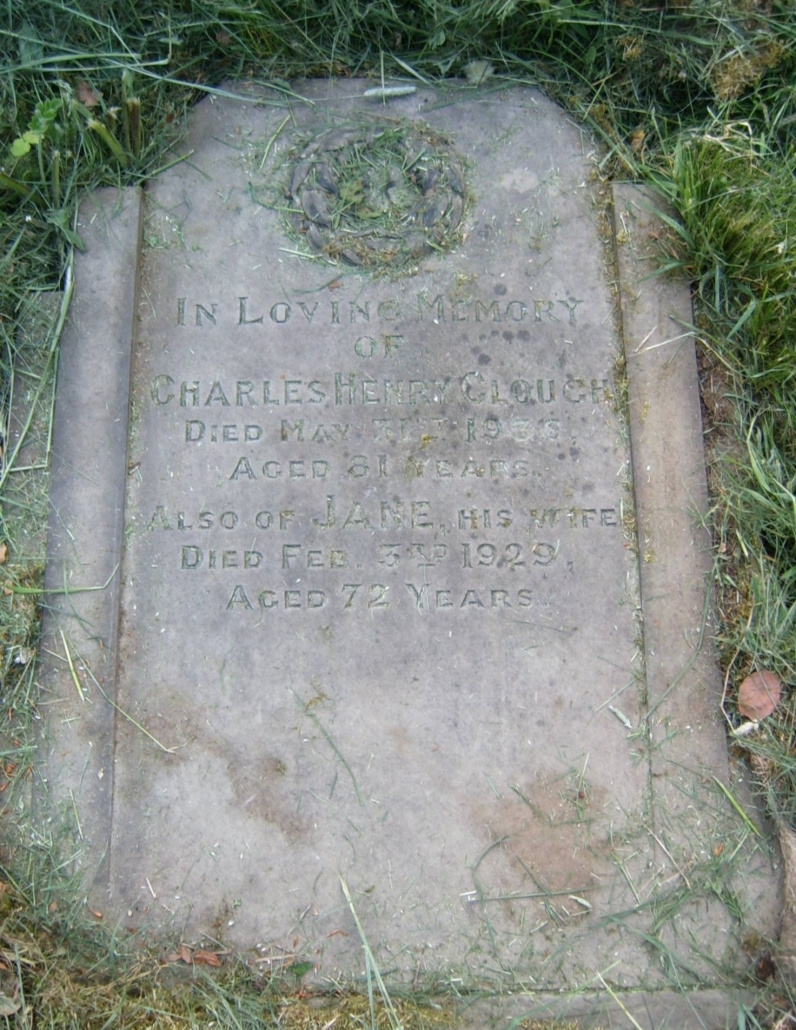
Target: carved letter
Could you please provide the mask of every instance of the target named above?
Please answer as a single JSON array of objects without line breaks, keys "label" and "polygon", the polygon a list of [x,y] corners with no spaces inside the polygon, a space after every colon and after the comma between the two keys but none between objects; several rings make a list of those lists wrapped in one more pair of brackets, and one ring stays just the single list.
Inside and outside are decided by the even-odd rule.
[{"label": "carved letter", "polygon": [[239,325],[254,324],[262,324],[264,320],[264,316],[260,316],[251,320],[247,318],[246,306],[248,297],[242,296],[237,299],[239,299]]},{"label": "carved letter", "polygon": [[234,590],[226,607],[226,610],[234,610],[236,605],[243,605],[245,610],[254,610],[250,602],[242,585],[237,585]]}]

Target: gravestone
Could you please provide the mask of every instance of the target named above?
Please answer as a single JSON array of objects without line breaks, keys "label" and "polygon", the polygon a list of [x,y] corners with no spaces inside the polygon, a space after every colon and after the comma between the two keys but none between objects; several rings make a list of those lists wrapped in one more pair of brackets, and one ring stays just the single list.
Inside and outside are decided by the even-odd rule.
[{"label": "gravestone", "polygon": [[213,95],[194,110],[183,160],[149,184],[146,196],[101,192],[83,206],[71,326],[64,340],[56,416],[48,585],[67,591],[48,618],[53,657],[44,678],[48,792],[74,822],[95,905],[119,924],[253,951],[264,970],[310,961],[319,977],[361,974],[365,960],[352,908],[381,969],[407,981],[429,976],[545,991],[597,986],[596,973],[624,989],[721,982],[716,968],[742,968],[739,924],[708,881],[726,882],[746,920],[771,933],[770,857],[715,782],[730,788],[705,592],[709,539],[694,517],[707,504],[687,290],[649,277],[654,264],[652,199],[601,183],[589,136],[536,91],[421,90],[387,100],[348,82],[306,84],[295,94]]}]

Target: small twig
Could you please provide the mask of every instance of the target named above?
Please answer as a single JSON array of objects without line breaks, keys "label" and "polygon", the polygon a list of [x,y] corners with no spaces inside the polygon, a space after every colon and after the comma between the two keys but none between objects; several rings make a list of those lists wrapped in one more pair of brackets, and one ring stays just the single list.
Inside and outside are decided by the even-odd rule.
[{"label": "small twig", "polygon": [[167,170],[184,161],[187,161],[195,152],[195,150],[191,150],[186,153],[177,156],[156,169],[153,169],[151,173],[147,173],[153,177],[159,175]]},{"label": "small twig", "polygon": [[650,338],[657,330],[659,326],[655,325],[646,335],[641,341],[635,349],[635,353],[639,353]]},{"label": "small twig", "polygon": [[89,667],[84,662],[84,667],[86,672],[102,695],[105,700],[125,719],[155,744],[159,749],[168,754],[176,754],[177,747],[169,748],[164,745],[152,734],[147,730],[109,696],[104,689]]},{"label": "small twig", "polygon": [[[726,710],[725,705],[727,697],[729,680],[732,668],[742,650],[742,646],[740,643],[727,667],[727,670],[724,678],[723,689],[720,707],[731,732],[736,733],[731,719]],[[754,609],[752,608],[747,619],[746,630],[748,631],[751,625]]]},{"label": "small twig", "polygon": [[[373,954],[362,927],[345,880],[340,876],[341,886],[359,934],[366,960],[368,970],[372,972],[385,1006],[392,1030],[403,1030],[401,1023],[375,961]],[[373,1011],[371,1007],[372,1021],[375,1029],[375,1021]]]},{"label": "small twig", "polygon": [[269,139],[266,146],[265,152],[259,167],[259,171],[261,172],[265,164],[271,148],[280,133],[291,118],[293,114],[287,114],[274,133]]},{"label": "small twig", "polygon": [[622,711],[612,705],[608,704],[608,709],[627,729],[631,730],[633,729],[631,721],[628,718]]},{"label": "small twig", "polygon": [[605,981],[602,975],[598,973],[597,977],[603,986],[608,992],[611,997],[620,1008],[636,1030],[644,1030],[642,1028],[616,994]]},{"label": "small twig", "polygon": [[694,334],[691,332],[686,332],[651,345],[643,349],[645,353],[683,339],[689,338]]},{"label": "small twig", "polygon": [[79,839],[84,839],[82,828],[74,795],[72,788],[70,788],[70,795],[72,803],[73,811],[76,822]]},{"label": "small twig", "polygon": [[367,89],[363,94],[364,97],[370,99],[381,99],[385,101],[390,98],[411,95],[417,91],[417,87],[408,85],[396,86],[383,86]]},{"label": "small twig", "polygon": [[636,905],[641,905],[641,899],[634,883],[623,863],[617,856],[614,860],[621,873],[622,873],[636,900]]},{"label": "small twig", "polygon": [[82,702],[86,704],[86,698],[74,666],[69,648],[63,631],[59,626],[59,631],[62,639],[66,657],[75,687]]},{"label": "small twig", "polygon": [[653,838],[672,862],[680,876],[682,877],[688,889],[691,890],[691,886],[687,876],[666,846],[663,843],[651,828],[647,828],[648,831]]},{"label": "small twig", "polygon": [[[461,892],[459,896],[467,898],[471,901],[479,900],[485,902],[499,902],[526,899],[533,899],[548,898],[560,896],[573,897],[571,890],[560,890],[542,891],[526,893],[514,893],[485,896],[478,898],[476,890]],[[583,894],[599,888],[589,885],[577,889]],[[584,900],[577,897],[577,900],[582,902]]]},{"label": "small twig", "polygon": [[105,583],[99,585],[84,587],[78,587],[70,588],[66,586],[62,588],[25,588],[10,584],[8,588],[13,594],[30,595],[53,595],[70,596],[73,594],[101,591],[107,589],[115,576],[119,568],[119,564],[117,562]]},{"label": "small twig", "polygon": [[484,858],[495,848],[500,846],[507,840],[509,835],[504,835],[489,844],[485,850],[480,854],[472,868],[473,874],[477,870]]},{"label": "small twig", "polygon": [[25,997],[25,992],[21,969],[21,962],[18,948],[15,942],[14,950],[17,978],[19,993],[19,999],[23,1026],[32,1026]]},{"label": "small twig", "polygon": [[758,829],[751,820],[740,804],[726,786],[715,776],[711,777],[719,787],[738,814],[754,834],[759,837],[762,836]]},{"label": "small twig", "polygon": [[30,404],[24,424],[20,430],[13,450],[4,462],[0,478],[0,492],[9,475],[14,470],[16,460],[27,438],[28,433],[36,415],[39,402],[45,388],[51,364],[57,360],[57,347],[67,316],[74,288],[73,275],[74,248],[71,249],[65,276],[65,285],[61,301],[59,315],[53,330],[45,364],[39,383]]},{"label": "small twig", "polygon": [[329,744],[344,766],[351,779],[357,799],[361,808],[365,806],[351,767],[330,735],[318,718],[308,707],[306,703],[301,700],[297,694],[294,694],[296,701],[302,708],[305,714],[315,722],[322,734]]}]

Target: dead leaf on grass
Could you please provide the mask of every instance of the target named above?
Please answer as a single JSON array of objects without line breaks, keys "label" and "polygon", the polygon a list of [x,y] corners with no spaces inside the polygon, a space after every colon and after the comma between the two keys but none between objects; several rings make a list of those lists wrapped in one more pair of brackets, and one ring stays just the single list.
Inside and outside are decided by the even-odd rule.
[{"label": "dead leaf on grass", "polygon": [[193,957],[195,963],[198,964],[214,967],[219,967],[221,962],[217,954],[203,949],[197,949]]},{"label": "dead leaf on grass", "polygon": [[780,699],[781,690],[780,681],[774,673],[764,670],[757,670],[743,680],[739,688],[738,701],[738,707],[741,714],[746,718],[758,721],[770,715],[774,710]]},{"label": "dead leaf on grass", "polygon": [[628,140],[631,148],[634,152],[638,152],[642,147],[645,140],[645,131],[642,129],[635,129],[630,135]]},{"label": "dead leaf on grass", "polygon": [[184,944],[180,944],[178,952],[178,958],[183,962],[187,964],[191,964],[193,960],[192,951]]},{"label": "dead leaf on grass", "polygon": [[5,564],[7,560],[7,544],[3,541],[0,545],[0,564]]},{"label": "dead leaf on grass", "polygon": [[98,105],[102,96],[102,92],[98,90],[94,91],[85,80],[79,80],[77,88],[78,98],[83,105],[89,108],[94,107]]}]

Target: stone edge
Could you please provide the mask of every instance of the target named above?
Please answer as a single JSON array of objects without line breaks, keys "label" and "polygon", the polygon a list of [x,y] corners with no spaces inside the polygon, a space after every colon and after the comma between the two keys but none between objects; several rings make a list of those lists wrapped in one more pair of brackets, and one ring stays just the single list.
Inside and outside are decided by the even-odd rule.
[{"label": "stone edge", "polygon": [[612,996],[603,991],[586,991],[570,994],[529,993],[525,995],[475,1001],[461,1010],[455,1024],[459,1030],[482,1030],[486,1027],[510,1030],[528,1020],[576,1020],[583,1030],[639,1030],[639,1027],[660,1030],[712,1030],[719,1027],[733,1027],[742,1025],[739,1015],[749,1012],[754,1003],[753,995],[749,991],[706,989],[691,991],[636,991],[616,993]]},{"label": "stone edge", "polygon": [[39,682],[41,776],[34,785],[34,810],[40,819],[52,818],[55,832],[64,816],[81,844],[77,857],[88,890],[103,887],[107,881],[113,798],[113,760],[117,661],[132,350],[136,321],[144,194],[140,188],[102,188],[94,191],[80,203],[77,230],[85,249],[75,255],[73,272],[75,292],[61,339],[53,424],[45,581],[46,595],[42,623],[42,663]]},{"label": "stone edge", "polygon": [[[663,218],[673,216],[664,199],[653,191],[629,184],[613,184],[618,292],[624,345],[636,523],[650,758],[650,821],[655,834],[655,865],[669,877],[682,872],[676,861],[678,852],[687,858],[706,843],[705,830],[692,803],[697,796],[708,806],[726,811],[728,820],[737,819],[715,781],[728,786],[763,832],[753,866],[766,875],[734,877],[751,926],[770,940],[776,936],[779,913],[779,879],[771,864],[777,847],[744,779],[743,769],[733,768],[729,758],[725,723],[721,713],[722,679],[713,642],[715,628],[712,538],[706,523],[709,502],[693,312],[688,284],[682,277],[660,273],[660,239],[668,231]],[[720,906],[712,905],[710,920],[721,920]]]},{"label": "stone edge", "polygon": [[[711,642],[712,615],[709,583],[712,567],[711,536],[703,521],[709,509],[695,342],[691,330],[693,315],[687,283],[670,275],[659,275],[657,241],[664,227],[657,212],[663,207],[663,199],[630,184],[616,184],[613,188],[622,325],[628,393],[628,415],[632,458],[648,705],[647,719],[652,740],[652,778],[670,795],[669,780],[683,764],[727,779],[728,769],[725,729],[720,716],[721,681]],[[665,749],[656,746],[666,739]]]}]

